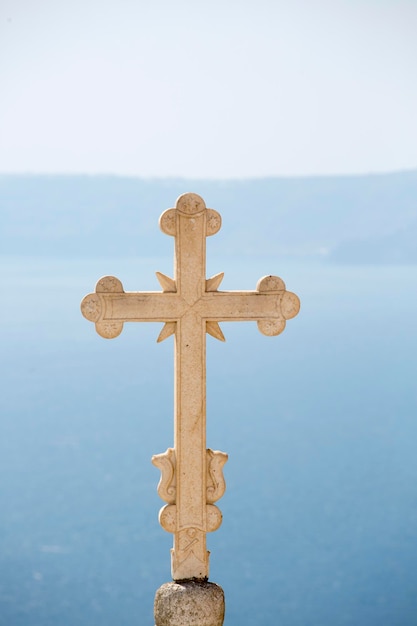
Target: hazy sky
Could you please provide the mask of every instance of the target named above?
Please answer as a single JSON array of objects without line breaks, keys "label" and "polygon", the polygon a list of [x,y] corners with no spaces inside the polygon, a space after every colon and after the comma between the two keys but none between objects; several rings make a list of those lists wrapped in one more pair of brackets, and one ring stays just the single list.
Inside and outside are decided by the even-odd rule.
[{"label": "hazy sky", "polygon": [[110,173],[145,176],[233,177],[373,172],[417,168],[417,0],[189,0],[0,0],[0,172],[65,172]]}]

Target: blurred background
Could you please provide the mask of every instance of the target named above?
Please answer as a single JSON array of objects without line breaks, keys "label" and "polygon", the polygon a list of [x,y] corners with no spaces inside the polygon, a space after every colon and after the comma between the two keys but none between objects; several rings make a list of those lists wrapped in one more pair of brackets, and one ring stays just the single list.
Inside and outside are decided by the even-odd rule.
[{"label": "blurred background", "polygon": [[208,537],[212,579],[226,590],[226,626],[396,626],[415,626],[417,605],[416,484],[417,223],[416,38],[417,4],[403,1],[219,2],[53,1],[3,0],[0,7],[0,269],[3,292],[0,364],[0,625],[14,626],[151,624],[154,591],[170,578],[171,536],[157,524],[159,472],[149,459],[173,444],[173,340],[156,345],[159,324],[126,324],[121,337],[107,342],[79,312],[79,303],[103,274],[116,275],[127,290],[159,290],[155,270],[172,275],[173,240],[159,231],[157,217],[187,190],[198,193],[224,217],[221,231],[207,241],[207,275],[225,271],[222,289],[254,289],[262,274],[278,274],[301,299],[302,309],[280,337],[264,338],[253,324],[222,324],[226,344],[207,337],[208,446],[230,454],[225,470],[227,490],[219,505],[225,518],[220,529]]}]

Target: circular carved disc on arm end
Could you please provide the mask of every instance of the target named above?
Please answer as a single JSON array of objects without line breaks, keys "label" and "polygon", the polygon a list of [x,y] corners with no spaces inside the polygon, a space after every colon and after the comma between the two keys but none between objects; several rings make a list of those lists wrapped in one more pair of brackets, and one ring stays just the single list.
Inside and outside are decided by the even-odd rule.
[{"label": "circular carved disc on arm end", "polygon": [[222,223],[221,219],[221,215],[216,211],[212,209],[207,209],[206,214],[206,236],[211,236],[215,234],[220,230]]},{"label": "circular carved disc on arm end", "polygon": [[177,510],[175,504],[168,504],[161,508],[159,512],[159,522],[163,529],[170,533],[174,533],[177,528],[176,517],[177,519]]},{"label": "circular carved disc on arm end", "polygon": [[291,292],[286,291],[282,296],[281,305],[281,310],[283,315],[285,319],[290,319],[296,316],[300,309],[300,301],[297,295]]},{"label": "circular carved disc on arm end", "polygon": [[212,504],[207,504],[206,507],[207,532],[213,532],[219,528],[222,522],[223,517],[221,511],[216,505]]},{"label": "circular carved disc on arm end", "polygon": [[102,314],[102,305],[101,300],[99,295],[93,294],[89,294],[85,296],[81,303],[81,311],[83,316],[88,320],[92,322],[98,322]]},{"label": "circular carved disc on arm end", "polygon": [[107,321],[105,322],[99,322],[95,325],[97,333],[102,337],[108,339],[114,338],[120,335],[123,329],[123,322],[115,321]]},{"label": "circular carved disc on arm end", "polygon": [[118,278],[111,276],[105,276],[100,278],[96,285],[96,293],[123,293],[124,291],[123,286],[121,282]]},{"label": "circular carved disc on arm end", "polygon": [[285,291],[285,283],[281,278],[277,276],[270,275],[260,278],[255,289],[259,292],[280,292]]},{"label": "circular carved disc on arm end", "polygon": [[171,236],[175,236],[176,232],[176,209],[172,208],[167,210],[162,213],[159,219],[159,225],[161,230],[166,234]]},{"label": "circular carved disc on arm end", "polygon": [[285,319],[270,319],[268,320],[261,320],[257,322],[258,330],[263,334],[267,336],[276,336],[280,334],[285,329],[286,323]]}]

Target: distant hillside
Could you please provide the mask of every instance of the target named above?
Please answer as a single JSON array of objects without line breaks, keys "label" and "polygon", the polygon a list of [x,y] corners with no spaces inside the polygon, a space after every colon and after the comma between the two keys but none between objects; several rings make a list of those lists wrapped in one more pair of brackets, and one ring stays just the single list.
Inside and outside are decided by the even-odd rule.
[{"label": "distant hillside", "polygon": [[209,206],[218,210],[223,215],[223,228],[210,245],[223,253],[245,255],[262,254],[300,258],[325,258],[331,261],[349,263],[375,263],[390,262],[417,263],[417,248],[414,244],[417,227],[417,171],[390,174],[340,177],[278,178],[220,181],[167,179],[151,180],[110,176],[44,176],[0,175],[0,255],[97,257],[102,256],[145,256],[161,254],[161,238],[155,224],[159,214],[174,203],[177,196],[186,191],[194,191],[203,196]]},{"label": "distant hillside", "polygon": [[417,221],[415,221],[395,232],[385,236],[366,239],[345,240],[330,253],[329,258],[332,262],[342,263],[373,264],[413,264],[417,263]]}]

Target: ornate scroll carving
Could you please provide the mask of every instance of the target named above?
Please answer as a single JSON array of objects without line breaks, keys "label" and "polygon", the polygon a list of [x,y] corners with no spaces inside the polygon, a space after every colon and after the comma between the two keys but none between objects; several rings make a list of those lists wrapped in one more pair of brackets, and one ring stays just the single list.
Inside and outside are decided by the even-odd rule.
[{"label": "ornate scroll carving", "polygon": [[207,449],[207,503],[212,504],[221,498],[225,491],[226,486],[223,474],[223,467],[228,459],[228,455],[220,451],[214,451],[210,449]]},{"label": "ornate scroll carving", "polygon": [[189,541],[183,550],[186,554],[181,557],[181,561],[188,557],[189,549],[197,542],[201,532],[212,532],[218,529],[222,522],[222,513],[213,503],[222,497],[226,488],[223,472],[223,467],[229,456],[225,453],[207,449],[207,492],[206,517],[205,528],[201,529],[190,528],[184,529],[178,529],[177,524],[176,487],[176,457],[174,448],[168,448],[166,452],[152,457],[152,463],[161,470],[161,478],[157,488],[159,496],[169,504],[162,507],[159,513],[159,524],[169,533],[178,533],[183,546],[188,537]]},{"label": "ornate scroll carving", "polygon": [[158,494],[161,498],[163,500],[169,504],[175,504],[176,498],[176,457],[174,448],[168,448],[165,453],[157,454],[152,457],[152,463],[161,470],[161,477],[157,489]]}]

